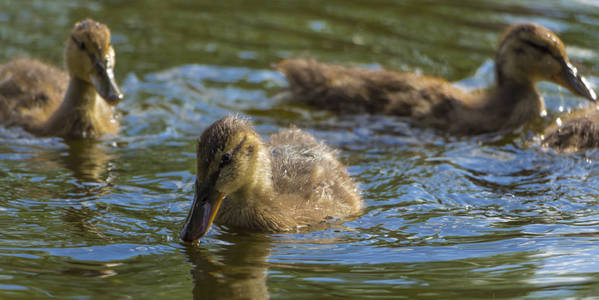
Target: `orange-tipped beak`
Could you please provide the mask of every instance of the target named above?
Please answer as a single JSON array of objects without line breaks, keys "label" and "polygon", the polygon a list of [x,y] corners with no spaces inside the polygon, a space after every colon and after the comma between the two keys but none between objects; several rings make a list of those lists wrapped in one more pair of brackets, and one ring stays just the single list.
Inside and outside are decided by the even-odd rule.
[{"label": "orange-tipped beak", "polygon": [[191,207],[180,234],[181,239],[186,242],[192,242],[202,237],[209,229],[214,220],[220,206],[225,196],[226,195],[215,190],[213,180],[209,180],[200,185],[196,179],[194,200]]}]

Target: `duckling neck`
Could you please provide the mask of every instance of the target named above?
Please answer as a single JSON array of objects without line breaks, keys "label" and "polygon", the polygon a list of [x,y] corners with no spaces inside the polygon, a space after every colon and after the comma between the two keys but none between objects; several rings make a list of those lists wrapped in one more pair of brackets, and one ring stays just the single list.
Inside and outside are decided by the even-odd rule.
[{"label": "duckling neck", "polygon": [[285,208],[276,194],[272,178],[272,168],[270,155],[265,148],[260,153],[251,179],[248,183],[229,196],[223,203],[216,220],[219,224],[261,231],[284,231],[291,230],[295,225],[293,221],[285,212]]},{"label": "duckling neck", "polygon": [[534,81],[525,71],[513,70],[506,70],[509,68],[505,64],[501,64],[501,59],[496,67],[495,74],[496,82],[497,86],[523,86],[534,87]]},{"label": "duckling neck", "polygon": [[530,80],[518,80],[502,78],[503,79],[498,78],[496,82],[496,88],[494,96],[501,96],[503,104],[507,104],[507,102],[517,102],[531,97],[534,98],[541,98],[537,90],[534,82]]},{"label": "duckling neck", "polygon": [[[501,72],[497,72],[496,87],[488,95],[488,100],[485,111],[487,115],[487,123],[496,123],[501,128],[507,128],[511,129],[517,127],[534,118],[539,116],[544,109],[544,103],[536,88],[534,80],[526,78],[510,78],[503,76]],[[496,120],[489,120],[488,117],[495,116]]]},{"label": "duckling neck", "polygon": [[270,154],[264,149],[258,151],[254,172],[252,172],[252,177],[244,187],[240,189],[234,194],[236,199],[244,199],[246,207],[250,207],[254,206],[259,207],[264,204],[267,204],[272,201],[274,194],[272,175],[272,166]]},{"label": "duckling neck", "polygon": [[529,71],[514,66],[514,63],[504,56],[497,58],[495,70],[496,86],[496,94],[499,94],[504,101],[511,101],[515,102],[521,100],[529,98],[533,101],[538,101],[540,96],[535,86],[536,82],[532,76],[527,72]]},{"label": "duckling neck", "polygon": [[[112,120],[112,108],[105,103],[97,93],[93,85],[75,77],[71,77],[66,93],[61,104],[54,114],[49,119],[41,131],[42,135],[56,135],[65,137],[82,138],[95,136],[102,133],[113,131],[109,123],[117,123]],[[102,123],[109,124],[103,127]]]}]

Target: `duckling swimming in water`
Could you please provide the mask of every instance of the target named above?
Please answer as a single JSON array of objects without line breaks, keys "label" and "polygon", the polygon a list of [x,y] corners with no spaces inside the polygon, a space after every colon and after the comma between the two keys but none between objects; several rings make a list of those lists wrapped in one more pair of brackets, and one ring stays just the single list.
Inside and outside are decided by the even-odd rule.
[{"label": "duckling swimming in water", "polygon": [[115,118],[113,106],[124,98],[115,80],[113,70],[115,62],[114,50],[110,42],[110,32],[107,26],[91,19],[86,20],[76,23],[67,40],[64,54],[65,64],[69,75],[54,67],[32,59],[17,59],[0,66],[0,124],[7,126],[20,126],[37,136],[59,136],[67,138],[78,138],[95,137],[108,133],[118,133],[119,123]]},{"label": "duckling swimming in water", "polygon": [[543,147],[549,147],[559,152],[571,153],[586,149],[599,147],[599,110],[595,105],[588,108],[580,110],[574,112],[564,120],[552,125],[545,129],[544,136],[542,143]]},{"label": "duckling swimming in water", "polygon": [[345,167],[336,158],[334,151],[307,133],[295,128],[284,130],[272,136],[265,144],[247,120],[232,116],[228,116],[214,123],[204,131],[198,141],[197,158],[197,174],[194,200],[181,232],[181,239],[188,242],[197,240],[207,232],[213,221],[218,224],[261,232],[281,232],[294,230],[299,227],[318,223],[329,217],[339,218],[357,214],[363,205],[357,188],[351,179]]},{"label": "duckling swimming in water", "polygon": [[384,70],[369,70],[324,64],[311,59],[285,59],[275,67],[287,77],[292,95],[296,99],[317,107],[342,112],[358,112],[379,113],[410,117],[417,125],[439,129],[454,134],[475,134],[511,130],[540,115],[544,108],[544,102],[534,84],[538,81],[551,81],[567,88],[575,94],[594,101],[597,97],[593,91],[570,63],[563,43],[552,31],[537,24],[527,23],[513,25],[507,29],[500,41],[495,60],[495,87],[471,92],[467,92],[442,79],[408,73],[402,73]]}]

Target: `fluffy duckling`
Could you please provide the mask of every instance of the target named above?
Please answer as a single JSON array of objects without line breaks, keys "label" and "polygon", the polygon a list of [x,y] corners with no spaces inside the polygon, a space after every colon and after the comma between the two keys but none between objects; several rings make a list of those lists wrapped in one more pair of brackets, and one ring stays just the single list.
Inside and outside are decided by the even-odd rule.
[{"label": "fluffy duckling", "polygon": [[369,70],[324,64],[310,59],[285,59],[275,67],[286,76],[294,98],[317,107],[343,112],[357,112],[380,113],[410,117],[417,125],[435,128],[455,134],[475,134],[511,130],[536,117],[544,110],[544,103],[535,86],[536,81],[551,81],[567,88],[575,94],[594,101],[597,97],[574,67],[570,63],[563,43],[553,32],[537,24],[526,23],[513,25],[507,29],[500,41],[495,60],[495,86],[487,89],[467,92],[442,79],[408,73],[402,73],[384,70]]},{"label": "fluffy duckling", "polygon": [[59,136],[67,138],[78,138],[95,137],[107,133],[117,133],[119,125],[112,107],[124,98],[114,78],[115,53],[110,41],[110,32],[107,26],[91,19],[87,19],[75,24],[66,42],[64,58],[68,74],[54,67],[32,59],[17,59],[0,66],[0,124],[7,126],[20,126],[37,136]]},{"label": "fluffy duckling", "polygon": [[563,121],[552,125],[547,128],[544,133],[545,137],[542,142],[542,146],[552,148],[556,151],[560,152],[571,153],[586,149],[599,147],[599,111],[596,106],[592,106],[587,109],[580,110],[573,113]]},{"label": "fluffy duckling", "polygon": [[270,232],[281,232],[294,230],[300,227],[318,223],[330,217],[339,218],[357,214],[361,210],[362,202],[358,190],[348,174],[346,169],[336,158],[334,151],[307,133],[295,128],[284,130],[272,136],[265,144],[248,121],[234,116],[228,116],[214,123],[204,131],[198,141],[197,156],[197,174],[194,200],[181,232],[181,240],[190,242],[197,240],[207,232],[213,221],[219,224],[255,231]]}]

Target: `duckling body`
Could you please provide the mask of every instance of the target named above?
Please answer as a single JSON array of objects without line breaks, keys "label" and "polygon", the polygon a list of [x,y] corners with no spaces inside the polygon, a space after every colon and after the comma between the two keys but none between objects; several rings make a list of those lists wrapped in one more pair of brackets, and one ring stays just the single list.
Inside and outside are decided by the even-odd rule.
[{"label": "duckling body", "polygon": [[272,136],[265,144],[247,121],[233,116],[229,116],[218,121],[205,130],[198,142],[198,161],[195,199],[181,234],[182,240],[193,241],[205,234],[213,220],[218,224],[255,231],[274,232],[282,232],[294,230],[302,226],[320,223],[329,217],[340,218],[357,214],[363,205],[357,188],[351,179],[346,169],[336,158],[335,152],[312,136],[296,128],[284,130]]},{"label": "duckling body", "polygon": [[58,136],[70,138],[96,137],[106,133],[118,133],[119,124],[115,117],[113,106],[122,99],[122,94],[115,82],[113,73],[114,61],[114,51],[110,43],[110,33],[107,26],[89,19],[76,24],[67,41],[65,52],[65,60],[68,73],[34,59],[17,59],[0,66],[0,124],[8,127],[19,126],[38,136]]},{"label": "duckling body", "polygon": [[545,137],[542,142],[542,146],[553,148],[555,151],[569,153],[575,152],[586,149],[599,147],[599,110],[594,106],[587,109],[580,110],[573,113],[562,121],[561,125],[554,124],[546,129],[544,133]]},{"label": "duckling body", "polygon": [[34,130],[44,124],[48,117],[54,113],[60,104],[67,88],[68,80],[68,75],[63,71],[34,59],[26,59],[22,58],[11,61],[6,64],[0,66],[0,120],[4,126],[21,126],[29,130]]},{"label": "duckling body", "polygon": [[501,40],[496,59],[496,85],[488,89],[467,92],[440,78],[383,70],[369,70],[325,64],[311,59],[287,59],[280,62],[276,68],[288,78],[290,91],[295,99],[317,107],[345,113],[357,113],[361,112],[386,114],[410,117],[416,125],[434,128],[456,134],[475,134],[513,129],[540,115],[545,108],[544,103],[534,84],[541,80],[552,81],[566,87],[576,94],[592,100],[596,99],[594,93],[570,63],[563,44],[556,35],[544,27],[534,24],[517,24],[508,29]]}]

